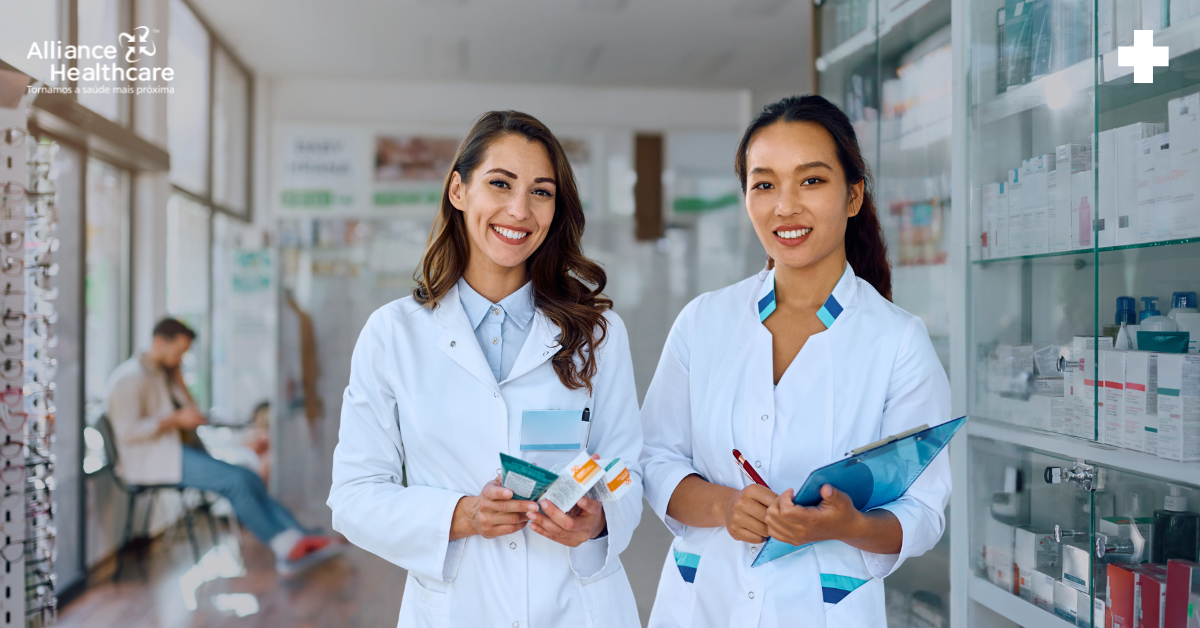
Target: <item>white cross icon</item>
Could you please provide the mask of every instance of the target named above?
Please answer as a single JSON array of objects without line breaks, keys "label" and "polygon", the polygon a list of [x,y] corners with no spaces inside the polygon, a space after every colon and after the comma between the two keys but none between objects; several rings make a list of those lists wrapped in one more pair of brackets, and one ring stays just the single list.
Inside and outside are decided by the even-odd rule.
[{"label": "white cross icon", "polygon": [[1153,30],[1134,30],[1134,45],[1118,47],[1117,65],[1124,67],[1133,66],[1134,83],[1153,83],[1153,68],[1157,66],[1168,66],[1169,56],[1168,46],[1153,46]]}]

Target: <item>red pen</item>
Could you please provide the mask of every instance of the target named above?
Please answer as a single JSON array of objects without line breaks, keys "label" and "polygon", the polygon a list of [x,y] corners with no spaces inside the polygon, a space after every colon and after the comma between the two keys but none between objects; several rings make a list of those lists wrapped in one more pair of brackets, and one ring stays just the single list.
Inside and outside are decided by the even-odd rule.
[{"label": "red pen", "polygon": [[754,469],[752,465],[743,457],[739,450],[733,448],[732,453],[739,466],[751,481],[769,489],[768,485]]}]

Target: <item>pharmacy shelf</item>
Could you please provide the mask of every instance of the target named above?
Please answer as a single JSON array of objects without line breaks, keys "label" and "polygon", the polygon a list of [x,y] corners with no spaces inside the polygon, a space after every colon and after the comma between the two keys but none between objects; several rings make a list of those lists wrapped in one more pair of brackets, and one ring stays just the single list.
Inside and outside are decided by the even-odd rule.
[{"label": "pharmacy shelf", "polygon": [[1002,589],[979,577],[972,577],[969,587],[969,594],[972,600],[988,608],[1011,621],[1025,628],[1072,628],[1076,625],[1066,621]]},{"label": "pharmacy shelf", "polygon": [[1063,105],[1077,92],[1093,87],[1095,82],[1095,62],[1090,58],[1069,67],[1021,86],[1012,88],[990,100],[974,106],[974,116],[978,121],[978,126],[984,126],[1025,111],[1047,104],[1047,96],[1062,98]]},{"label": "pharmacy shelf", "polygon": [[1033,255],[971,260],[974,265],[985,265],[1017,261],[1073,256],[1091,256],[1095,251],[1104,254],[1138,251],[1140,256],[1148,253],[1156,256],[1187,257],[1195,257],[1200,251],[1191,251],[1192,247],[1167,250],[1165,247],[1200,243],[1200,237],[1189,238],[1177,239],[1127,245],[1065,251]]},{"label": "pharmacy shelf", "polygon": [[1175,480],[1200,487],[1200,462],[1178,462],[1127,449],[1119,448],[1069,436],[1036,431],[1028,428],[973,416],[968,422],[969,435],[1010,443],[1063,457],[1086,461],[1104,467],[1125,470],[1144,475]]},{"label": "pharmacy shelf", "polygon": [[[1200,19],[1192,18],[1154,33],[1154,46],[1168,46],[1169,58],[1173,60],[1200,50]],[[1105,83],[1111,82],[1132,74],[1133,70],[1132,66],[1117,66],[1118,51],[1115,49],[1102,55],[1102,78]],[[1169,67],[1161,69],[1164,73]]]},{"label": "pharmacy shelf", "polygon": [[[911,39],[918,40],[934,30],[950,23],[950,3],[937,0],[900,0],[880,19],[878,35],[879,44],[885,57],[890,55],[892,46],[888,46],[889,36],[894,32],[903,36],[906,40]],[[849,59],[855,59],[862,53],[873,52],[877,34],[869,23],[866,28],[852,36],[817,59],[816,68],[822,73],[827,72]],[[907,28],[911,18],[919,13],[924,15],[926,6],[933,9],[927,19],[923,19],[921,24],[913,24],[912,33]],[[912,41],[898,45],[904,49],[911,48]]]}]

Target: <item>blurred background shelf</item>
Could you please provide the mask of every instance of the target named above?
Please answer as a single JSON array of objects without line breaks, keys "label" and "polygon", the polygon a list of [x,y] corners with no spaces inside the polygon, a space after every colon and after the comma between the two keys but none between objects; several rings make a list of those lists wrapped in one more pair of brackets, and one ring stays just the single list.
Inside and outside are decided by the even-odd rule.
[{"label": "blurred background shelf", "polygon": [[[1172,259],[1193,258],[1200,254],[1200,246],[1182,246],[1200,244],[1200,237],[1196,237],[1117,246],[1056,252],[1034,255],[972,260],[973,264],[986,266],[990,264],[1073,256],[1091,256],[1095,251],[1105,256],[1101,263],[1126,261],[1127,257],[1135,255],[1140,259],[1144,260],[1151,256],[1156,259]],[[1108,255],[1115,253],[1122,254],[1118,256]]]}]

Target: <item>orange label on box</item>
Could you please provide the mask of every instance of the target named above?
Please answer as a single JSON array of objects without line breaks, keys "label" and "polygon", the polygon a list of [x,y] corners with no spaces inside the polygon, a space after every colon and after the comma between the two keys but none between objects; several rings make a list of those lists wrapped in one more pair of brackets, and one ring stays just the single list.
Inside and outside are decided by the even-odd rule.
[{"label": "orange label on box", "polygon": [[615,492],[623,485],[631,484],[631,478],[628,469],[626,468],[611,481],[607,485],[608,490],[611,492]]},{"label": "orange label on box", "polygon": [[591,477],[595,473],[600,471],[600,466],[593,460],[589,459],[582,465],[572,469],[574,479],[577,483],[582,484],[586,483]]}]

